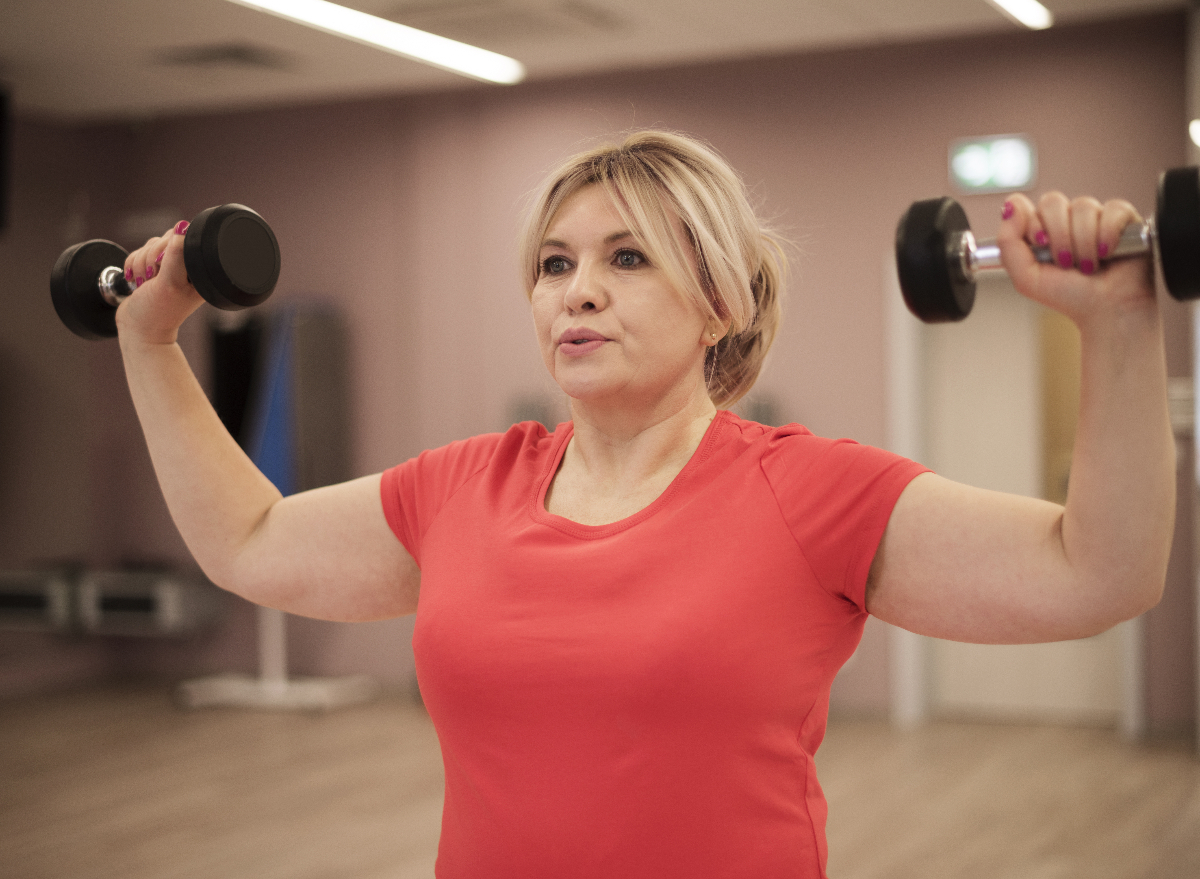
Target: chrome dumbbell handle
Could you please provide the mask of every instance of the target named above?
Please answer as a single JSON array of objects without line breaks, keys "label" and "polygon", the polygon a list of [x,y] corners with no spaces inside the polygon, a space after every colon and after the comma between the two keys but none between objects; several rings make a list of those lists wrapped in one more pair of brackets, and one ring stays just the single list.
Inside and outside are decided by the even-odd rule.
[{"label": "chrome dumbbell handle", "polygon": [[125,277],[121,268],[114,266],[110,266],[101,270],[98,279],[98,289],[104,301],[109,305],[115,308],[131,294],[133,289]]},{"label": "chrome dumbbell handle", "polygon": [[[956,236],[957,241],[950,241],[951,263],[961,274],[962,279],[971,280],[977,271],[1002,268],[1000,249],[995,240],[989,239],[977,242],[969,229]],[[1128,224],[1123,231],[1116,246],[1104,260],[1140,255],[1152,252],[1155,236],[1154,221],[1152,217],[1144,222]],[[1034,246],[1032,250],[1037,261],[1048,264],[1057,261],[1050,248]]]}]

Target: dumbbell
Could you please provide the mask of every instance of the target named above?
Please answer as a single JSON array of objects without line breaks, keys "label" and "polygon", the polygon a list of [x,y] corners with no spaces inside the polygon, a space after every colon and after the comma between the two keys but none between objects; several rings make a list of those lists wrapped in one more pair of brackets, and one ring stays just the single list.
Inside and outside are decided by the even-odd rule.
[{"label": "dumbbell", "polygon": [[[976,272],[1001,267],[999,248],[994,241],[975,241],[962,207],[950,197],[913,202],[898,224],[895,244],[898,273],[903,297],[910,311],[926,323],[960,321],[968,315],[974,305]],[[1186,167],[1166,171],[1159,180],[1154,218],[1127,226],[1107,260],[1149,253],[1156,249],[1167,291],[1178,301],[1200,298],[1200,168]],[[1042,262],[1055,262],[1049,248],[1034,247],[1035,257]]]},{"label": "dumbbell", "polygon": [[[275,235],[260,215],[241,204],[227,204],[202,210],[190,223],[184,237],[184,261],[188,279],[206,301],[223,310],[237,310],[262,304],[274,289],[280,270],[280,253]],[[116,337],[115,309],[135,288],[124,277],[123,263],[129,252],[111,241],[96,239],[73,245],[61,254],[53,266],[50,283],[52,300],[58,316],[71,331],[87,340]]]}]

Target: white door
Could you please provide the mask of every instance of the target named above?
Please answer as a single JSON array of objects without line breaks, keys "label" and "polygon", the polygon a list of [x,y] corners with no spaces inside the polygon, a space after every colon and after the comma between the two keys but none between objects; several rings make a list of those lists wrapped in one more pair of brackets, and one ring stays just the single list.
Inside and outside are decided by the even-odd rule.
[{"label": "white door", "polygon": [[[1016,293],[1005,276],[995,274],[979,284],[975,309],[962,323],[924,327],[921,332],[923,387],[923,461],[945,477],[980,487],[1052,499],[1056,489],[1064,486],[1067,465],[1062,450],[1064,430],[1072,434],[1078,382],[1077,353],[1045,310]],[[936,715],[1044,722],[1116,724],[1121,715],[1123,696],[1121,632],[1116,630],[1088,639],[1050,644],[1011,646],[971,645],[933,639],[929,654],[929,706]],[[1068,399],[1066,427],[1061,417],[1064,397]]]}]

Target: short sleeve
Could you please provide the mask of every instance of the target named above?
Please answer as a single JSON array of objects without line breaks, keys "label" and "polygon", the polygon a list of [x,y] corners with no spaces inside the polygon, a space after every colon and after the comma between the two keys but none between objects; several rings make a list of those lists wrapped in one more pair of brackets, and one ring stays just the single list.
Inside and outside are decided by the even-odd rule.
[{"label": "short sleeve", "polygon": [[929,469],[896,454],[847,440],[831,440],[781,429],[771,440],[761,464],[790,531],[823,588],[830,594],[847,599],[865,612],[865,590],[870,567],[897,499],[912,479]]},{"label": "short sleeve", "polygon": [[450,445],[427,451],[382,473],[381,498],[385,517],[393,532],[417,562],[421,564],[421,543],[431,524],[445,503],[471,478],[485,468],[493,456],[502,434],[489,434],[455,442]]}]

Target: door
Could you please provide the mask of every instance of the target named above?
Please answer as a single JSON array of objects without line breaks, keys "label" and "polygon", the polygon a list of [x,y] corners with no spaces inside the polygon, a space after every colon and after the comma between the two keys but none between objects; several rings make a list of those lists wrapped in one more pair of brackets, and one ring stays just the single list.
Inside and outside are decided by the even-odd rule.
[{"label": "door", "polygon": [[[945,477],[980,487],[1063,501],[1078,403],[1079,368],[1077,331],[1067,320],[1018,295],[1004,275],[991,274],[979,284],[976,306],[963,323],[925,327],[921,331],[923,397],[922,460]],[[1122,633],[1113,630],[1089,639],[1048,644],[1012,646],[971,645],[933,639],[929,649],[928,696],[932,713],[943,716],[1116,725],[1123,707]]]}]

